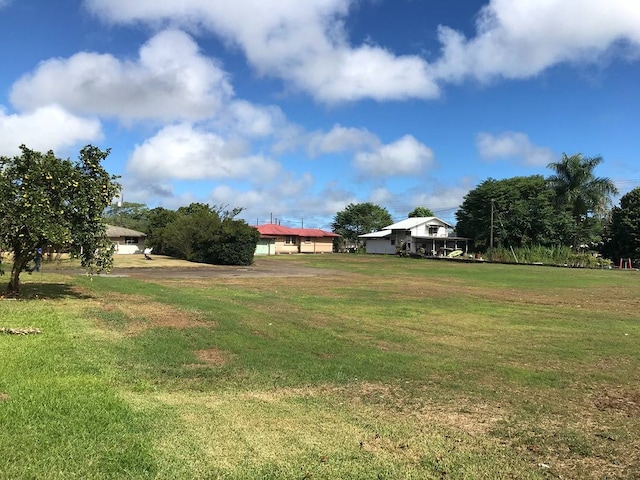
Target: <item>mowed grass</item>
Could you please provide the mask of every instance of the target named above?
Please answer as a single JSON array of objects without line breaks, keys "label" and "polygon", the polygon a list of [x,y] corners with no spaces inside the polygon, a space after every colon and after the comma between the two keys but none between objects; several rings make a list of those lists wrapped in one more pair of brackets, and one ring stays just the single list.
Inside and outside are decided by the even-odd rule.
[{"label": "mowed grass", "polygon": [[0,335],[0,478],[310,478],[317,479],[564,478],[640,478],[640,305],[638,272],[476,264],[351,255],[266,257],[258,261],[286,270],[297,264],[319,268],[317,276],[229,277],[140,281],[129,278],[48,275],[25,277],[24,301],[0,301],[0,327],[39,327],[41,335]]}]

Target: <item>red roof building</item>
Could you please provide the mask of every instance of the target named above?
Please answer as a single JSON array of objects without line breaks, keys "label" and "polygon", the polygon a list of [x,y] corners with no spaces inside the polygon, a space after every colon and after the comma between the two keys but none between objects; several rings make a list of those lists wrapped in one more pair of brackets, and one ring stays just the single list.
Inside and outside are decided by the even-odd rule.
[{"label": "red roof building", "polygon": [[333,239],[341,236],[340,235],[319,229],[307,228],[295,228],[272,224],[264,224],[256,227],[259,232],[261,237],[256,250],[256,255],[290,254],[297,253],[329,253],[333,252]]}]

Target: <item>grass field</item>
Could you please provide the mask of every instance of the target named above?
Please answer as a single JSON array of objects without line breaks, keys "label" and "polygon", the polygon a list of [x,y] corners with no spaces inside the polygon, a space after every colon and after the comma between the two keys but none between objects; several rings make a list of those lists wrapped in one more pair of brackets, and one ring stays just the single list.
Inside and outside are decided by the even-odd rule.
[{"label": "grass field", "polygon": [[0,478],[23,479],[151,478],[156,479],[545,479],[639,479],[640,475],[640,274],[635,271],[594,270],[479,264],[351,255],[269,257],[260,260],[282,268],[299,264],[333,271],[312,277],[237,277],[136,280],[131,278],[71,276],[55,270],[23,277],[23,300],[0,300],[0,328],[40,328],[41,334],[0,336]]}]

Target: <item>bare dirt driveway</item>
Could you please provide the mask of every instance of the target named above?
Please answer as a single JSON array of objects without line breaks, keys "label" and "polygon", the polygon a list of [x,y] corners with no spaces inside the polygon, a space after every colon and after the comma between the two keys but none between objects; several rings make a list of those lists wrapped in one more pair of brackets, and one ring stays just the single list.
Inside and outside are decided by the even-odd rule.
[{"label": "bare dirt driveway", "polygon": [[304,266],[293,262],[275,262],[257,258],[251,266],[228,266],[193,264],[186,262],[164,264],[160,262],[151,265],[155,260],[148,261],[145,265],[118,266],[118,261],[111,272],[110,276],[126,276],[134,278],[159,280],[166,279],[198,279],[224,277],[298,277],[321,276],[335,274],[332,270]]}]

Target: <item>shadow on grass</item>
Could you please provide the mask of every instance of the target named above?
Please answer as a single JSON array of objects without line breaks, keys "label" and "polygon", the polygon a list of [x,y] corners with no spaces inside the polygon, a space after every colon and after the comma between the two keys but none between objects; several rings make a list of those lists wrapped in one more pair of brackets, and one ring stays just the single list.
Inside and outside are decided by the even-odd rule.
[{"label": "shadow on grass", "polygon": [[1,290],[0,296],[4,298],[13,298],[21,300],[62,299],[72,298],[73,299],[89,299],[93,297],[82,292],[70,285],[62,283],[29,283],[20,285],[20,293],[16,296],[7,296],[5,290]]}]

